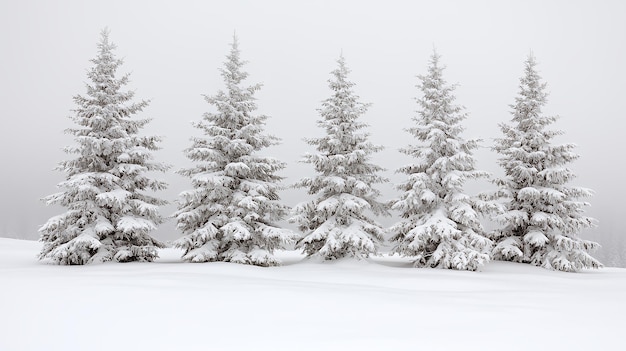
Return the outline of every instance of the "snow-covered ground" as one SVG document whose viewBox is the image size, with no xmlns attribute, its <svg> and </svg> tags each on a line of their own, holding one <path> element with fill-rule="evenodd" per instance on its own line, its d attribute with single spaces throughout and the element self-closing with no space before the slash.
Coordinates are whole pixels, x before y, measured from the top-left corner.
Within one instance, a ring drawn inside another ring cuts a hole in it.
<svg viewBox="0 0 626 351">
<path fill-rule="evenodd" d="M 111 263 L 87 266 L 59 266 L 42 264 L 35 259 L 41 243 L 0 238 L 0 350 L 314 350 L 626 350 L 626 269 L 608 268 L 575 274 L 555 272 L 520 264 L 491 262 L 480 273 L 411 268 L 407 261 L 396 257 L 381 257 L 368 262 L 345 261 L 330 263 L 303 261 L 295 252 L 280 252 L 284 267 L 265 268 L 225 263 L 180 263 L 180 251 L 172 249 L 161 250 L 161 259 L 154 263 Z"/>
</svg>

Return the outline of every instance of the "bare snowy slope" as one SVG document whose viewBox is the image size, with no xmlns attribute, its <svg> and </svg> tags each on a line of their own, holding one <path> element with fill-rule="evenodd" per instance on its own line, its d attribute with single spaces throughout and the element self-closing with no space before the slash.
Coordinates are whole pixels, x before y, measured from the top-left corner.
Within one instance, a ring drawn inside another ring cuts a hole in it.
<svg viewBox="0 0 626 351">
<path fill-rule="evenodd" d="M 285 264 L 281 267 L 264 268 L 224 263 L 180 264 L 180 252 L 172 249 L 162 250 L 160 259 L 154 263 L 105 264 L 88 266 L 57 266 L 41 264 L 35 258 L 41 243 L 0 238 L 0 350 L 366 350 L 626 350 L 626 342 L 623 336 L 626 312 L 626 269 L 610 268 L 576 274 L 555 272 L 519 264 L 492 262 L 480 272 L 464 272 L 432 269 L 413 269 L 404 259 L 384 257 L 368 262 L 345 261 L 334 263 L 300 262 L 301 256 L 292 252 L 279 253 Z"/>
</svg>

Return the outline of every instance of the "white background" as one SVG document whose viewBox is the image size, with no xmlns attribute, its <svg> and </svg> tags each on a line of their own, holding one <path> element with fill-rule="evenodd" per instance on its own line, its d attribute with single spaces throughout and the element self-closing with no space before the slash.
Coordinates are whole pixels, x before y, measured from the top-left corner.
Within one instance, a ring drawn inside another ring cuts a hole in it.
<svg viewBox="0 0 626 351">
<path fill-rule="evenodd" d="M 434 46 L 442 56 L 447 81 L 460 84 L 456 92 L 458 103 L 467 107 L 466 138 L 483 137 L 485 147 L 477 153 L 478 167 L 501 175 L 494 153 L 488 149 L 494 137 L 501 137 L 497 124 L 510 121 L 509 105 L 514 102 L 526 57 L 532 50 L 539 63 L 538 68 L 551 94 L 544 112 L 562 116 L 554 127 L 566 132 L 557 142 L 575 142 L 581 158 L 571 166 L 579 176 L 574 183 L 597 191 L 586 214 L 599 219 L 599 226 L 584 235 L 607 245 L 620 241 L 625 191 L 623 184 L 624 94 L 626 51 L 626 1 L 242 1 L 33 1 L 1 0 L 0 5 L 0 159 L 2 166 L 0 181 L 0 236 L 36 239 L 38 226 L 63 209 L 55 207 L 46 208 L 38 199 L 54 192 L 65 175 L 52 169 L 66 156 L 60 148 L 73 142 L 62 130 L 71 127 L 72 96 L 85 93 L 86 72 L 95 54 L 100 31 L 108 25 L 112 41 L 118 45 L 117 55 L 125 60 L 120 72 L 132 72 L 130 88 L 136 90 L 137 98 L 153 101 L 141 116 L 155 119 L 143 132 L 167 137 L 157 158 L 174 166 L 165 176 L 171 187 L 161 195 L 172 202 L 189 182 L 172 172 L 187 164 L 182 152 L 191 136 L 200 136 L 190 123 L 212 108 L 203 99 L 201 94 L 213 94 L 223 87 L 219 71 L 236 30 L 250 77 L 247 82 L 265 84 L 258 94 L 259 112 L 270 115 L 266 131 L 283 139 L 283 144 L 266 152 L 288 163 L 285 186 L 314 171 L 310 165 L 297 163 L 303 153 L 315 151 L 301 139 L 320 134 L 315 123 L 320 102 L 331 95 L 326 83 L 342 51 L 362 101 L 374 103 L 365 117 L 373 142 L 387 146 L 374 160 L 389 170 L 384 174 L 397 183 L 403 178 L 392 171 L 410 161 L 396 150 L 412 141 L 403 128 L 409 127 L 416 108 L 416 74 L 423 74 Z M 283 199 L 290 206 L 308 197 L 303 190 L 285 190 Z M 171 220 L 154 235 L 168 241 L 178 237 Z M 385 200 L 399 195 L 390 184 L 382 187 Z M 488 190 L 491 184 L 468 184 L 469 191 Z M 164 216 L 173 213 L 175 204 L 164 209 Z"/>
</svg>

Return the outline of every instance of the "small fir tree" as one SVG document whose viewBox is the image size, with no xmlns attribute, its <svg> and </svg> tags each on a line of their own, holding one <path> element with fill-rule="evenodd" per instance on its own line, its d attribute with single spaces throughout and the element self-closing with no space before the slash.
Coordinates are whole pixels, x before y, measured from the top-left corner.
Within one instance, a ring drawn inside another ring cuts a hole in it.
<svg viewBox="0 0 626 351">
<path fill-rule="evenodd" d="M 290 222 L 298 224 L 300 230 L 306 235 L 297 242 L 297 248 L 302 249 L 307 256 L 318 256 L 327 260 L 348 257 L 364 258 L 376 253 L 384 231 L 380 224 L 372 219 L 372 215 L 387 214 L 386 206 L 376 200 L 380 194 L 372 185 L 388 181 L 376 173 L 384 170 L 370 162 L 371 155 L 383 148 L 368 141 L 369 134 L 359 131 L 368 126 L 357 119 L 368 110 L 369 105 L 359 102 L 352 89 L 354 85 L 347 77 L 349 71 L 342 55 L 337 62 L 339 67 L 331 73 L 333 78 L 328 81 L 334 95 L 322 102 L 322 108 L 318 110 L 322 118 L 317 125 L 325 129 L 326 135 L 320 138 L 306 140 L 309 144 L 317 147 L 318 153 L 305 155 L 303 162 L 313 164 L 318 175 L 301 179 L 295 186 L 308 188 L 308 193 L 315 196 L 314 200 L 301 203 L 295 207 Z"/>
<path fill-rule="evenodd" d="M 402 255 L 415 257 L 414 266 L 422 267 L 452 268 L 462 270 L 476 270 L 489 261 L 490 240 L 486 238 L 478 216 L 489 208 L 489 203 L 479 200 L 464 193 L 463 186 L 467 179 L 483 178 L 489 175 L 485 172 L 476 170 L 472 152 L 478 145 L 479 140 L 464 140 L 461 136 L 463 129 L 461 123 L 467 116 L 462 106 L 454 104 L 455 97 L 453 93 L 455 86 L 446 83 L 442 76 L 443 68 L 439 63 L 440 56 L 433 52 L 427 75 L 419 76 L 420 82 L 417 86 L 423 94 L 422 98 L 416 99 L 419 105 L 418 116 L 413 118 L 415 125 L 408 130 L 421 144 L 400 150 L 404 153 L 418 159 L 416 163 L 403 166 L 397 171 L 408 175 L 407 180 L 396 187 L 403 192 L 400 198 L 390 202 L 391 208 L 400 212 L 403 220 L 391 227 L 392 240 L 398 244 L 393 251 Z"/>
<path fill-rule="evenodd" d="M 587 252 L 597 247 L 597 243 L 580 239 L 577 234 L 580 230 L 594 225 L 594 220 L 583 215 L 583 207 L 589 204 L 575 199 L 592 196 L 592 190 L 566 185 L 576 176 L 565 166 L 579 157 L 573 151 L 575 144 L 552 145 L 551 140 L 563 132 L 546 129 L 549 125 L 556 121 L 558 117 L 542 115 L 542 108 L 547 101 L 546 84 L 541 82 L 534 57 L 530 55 L 525 63 L 525 74 L 520 80 L 520 90 L 512 109 L 512 125 L 500 124 L 504 137 L 496 140 L 494 149 L 501 155 L 499 163 L 504 169 L 505 177 L 495 181 L 499 188 L 493 197 L 503 199 L 506 209 L 497 219 L 505 226 L 493 232 L 492 239 L 497 243 L 492 252 L 495 259 L 527 263 L 551 269 L 574 272 L 587 267 L 598 268 L 602 265 Z"/>
<path fill-rule="evenodd" d="M 263 134 L 263 129 L 268 116 L 253 114 L 257 108 L 253 94 L 260 89 L 261 85 L 244 86 L 243 82 L 249 74 L 241 70 L 245 63 L 241 60 L 236 35 L 221 73 L 227 89 L 212 96 L 205 96 L 206 101 L 218 110 L 214 113 L 205 113 L 202 120 L 193 125 L 203 131 L 206 137 L 192 139 L 192 146 L 185 150 L 185 156 L 197 164 L 193 167 L 178 172 L 191 179 L 193 189 L 181 193 L 178 209 L 175 215 L 178 228 L 184 236 L 175 242 L 175 246 L 184 250 L 183 260 L 191 262 L 223 261 L 264 266 L 274 266 L 280 263 L 273 255 L 274 250 L 283 248 L 285 244 L 294 240 L 294 236 L 290 231 L 280 228 L 276 223 L 288 213 L 288 208 L 279 202 L 279 181 L 283 178 L 275 174 L 286 165 L 273 158 L 258 155 L 258 151 L 280 142 L 276 137 Z"/>
<path fill-rule="evenodd" d="M 70 134 L 74 135 L 77 146 L 65 147 L 66 153 L 78 155 L 75 159 L 60 162 L 58 169 L 67 173 L 66 180 L 57 185 L 65 190 L 44 198 L 47 204 L 58 204 L 67 208 L 67 212 L 51 218 L 39 229 L 44 246 L 38 258 L 61 264 L 80 264 L 109 261 L 151 261 L 158 256 L 157 248 L 164 246 L 148 234 L 163 221 L 157 209 L 166 202 L 146 193 L 167 188 L 164 182 L 150 178 L 147 173 L 151 171 L 165 171 L 168 167 L 161 163 L 152 161 L 152 151 L 157 150 L 161 137 L 138 135 L 139 130 L 148 123 L 150 119 L 131 119 L 133 115 L 140 112 L 148 105 L 148 101 L 131 102 L 135 92 L 120 90 L 129 82 L 129 74 L 116 79 L 116 72 L 123 61 L 114 57 L 115 45 L 109 42 L 108 30 L 103 30 L 98 47 L 98 56 L 90 61 L 95 65 L 88 72 L 87 96 L 75 95 L 74 100 L 78 106 L 72 119 L 79 127 L 66 130 Z"/>
</svg>

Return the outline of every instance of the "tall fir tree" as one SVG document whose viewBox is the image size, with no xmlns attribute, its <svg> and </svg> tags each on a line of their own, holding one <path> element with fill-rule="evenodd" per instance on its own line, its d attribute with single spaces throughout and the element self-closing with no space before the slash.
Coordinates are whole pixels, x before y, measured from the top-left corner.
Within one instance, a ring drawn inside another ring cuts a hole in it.
<svg viewBox="0 0 626 351">
<path fill-rule="evenodd" d="M 492 238 L 496 243 L 493 251 L 494 259 L 528 263 L 550 269 L 573 272 L 588 267 L 598 268 L 602 265 L 587 252 L 599 246 L 595 243 L 580 239 L 577 234 L 580 230 L 594 225 L 594 219 L 583 215 L 583 207 L 589 204 L 575 199 L 592 196 L 592 190 L 566 185 L 576 176 L 565 166 L 579 157 L 573 151 L 575 144 L 552 145 L 552 139 L 564 132 L 548 130 L 548 126 L 558 119 L 554 116 L 543 116 L 542 109 L 547 100 L 546 86 L 537 72 L 535 59 L 531 53 L 525 63 L 524 76 L 520 79 L 519 94 L 512 106 L 512 125 L 500 124 L 504 138 L 496 139 L 494 148 L 501 156 L 498 163 L 504 170 L 505 178 L 495 180 L 499 188 L 493 196 L 504 201 L 507 210 L 497 218 L 505 227 L 493 232 Z"/>
<path fill-rule="evenodd" d="M 275 158 L 258 155 L 259 151 L 279 142 L 276 137 L 262 134 L 268 116 L 253 114 L 257 107 L 253 94 L 261 88 L 261 84 L 244 87 L 243 82 L 249 75 L 242 70 L 245 62 L 241 60 L 237 37 L 234 36 L 230 51 L 221 73 L 227 89 L 212 96 L 204 96 L 207 102 L 216 107 L 217 112 L 205 113 L 202 120 L 193 125 L 204 133 L 205 137 L 192 138 L 192 146 L 185 150 L 186 156 L 196 165 L 178 172 L 191 179 L 193 189 L 180 193 L 179 208 L 175 214 L 178 228 L 184 235 L 175 242 L 175 246 L 184 250 L 183 260 L 191 262 L 223 261 L 264 266 L 273 266 L 281 264 L 273 253 L 295 239 L 293 233 L 278 226 L 277 222 L 287 215 L 289 208 L 279 202 L 279 183 L 283 178 L 275 174 L 286 166 Z"/>
<path fill-rule="evenodd" d="M 327 260 L 348 257 L 364 258 L 376 253 L 384 232 L 380 224 L 372 219 L 372 215 L 388 214 L 385 204 L 376 201 L 381 193 L 372 185 L 388 181 L 377 174 L 382 168 L 370 162 L 372 154 L 383 149 L 368 141 L 369 134 L 360 131 L 368 125 L 359 121 L 359 117 L 367 111 L 369 105 L 361 103 L 353 91 L 354 84 L 347 79 L 349 71 L 342 55 L 338 61 L 338 68 L 332 72 L 332 78 L 328 83 L 334 95 L 322 102 L 322 108 L 318 110 L 322 118 L 317 124 L 327 132 L 323 137 L 306 140 L 308 144 L 316 146 L 319 153 L 305 155 L 303 162 L 313 164 L 318 175 L 314 177 L 305 177 L 295 184 L 296 187 L 308 188 L 308 193 L 315 196 L 314 200 L 298 204 L 294 209 L 290 222 L 297 223 L 304 236 L 297 244 L 297 248 L 302 249 L 308 257 L 317 256 Z"/>
<path fill-rule="evenodd" d="M 489 209 L 489 203 L 464 193 L 463 186 L 467 180 L 488 177 L 487 173 L 476 169 L 472 151 L 477 148 L 479 140 L 465 140 L 461 135 L 464 129 L 461 124 L 467 117 L 463 107 L 455 104 L 454 85 L 447 84 L 443 77 L 444 68 L 439 64 L 440 56 L 435 52 L 431 57 L 427 75 L 418 76 L 421 82 L 416 86 L 421 90 L 423 97 L 416 99 L 419 105 L 418 116 L 413 118 L 415 125 L 407 130 L 417 139 L 419 145 L 406 147 L 402 152 L 417 159 L 416 163 L 403 166 L 397 171 L 407 175 L 407 179 L 396 187 L 403 192 L 400 198 L 390 202 L 391 208 L 400 212 L 402 220 L 391 227 L 392 241 L 398 243 L 393 251 L 402 255 L 415 257 L 414 266 L 419 267 L 433 267 L 475 271 L 489 261 L 490 240 L 485 237 L 485 233 L 479 219 L 479 215 Z"/>
<path fill-rule="evenodd" d="M 147 106 L 149 101 L 132 102 L 134 91 L 121 91 L 130 79 L 128 74 L 116 79 L 117 70 L 123 61 L 116 58 L 113 52 L 116 46 L 109 41 L 109 33 L 106 29 L 101 32 L 97 58 L 90 60 L 94 65 L 88 72 L 87 96 L 74 96 L 77 107 L 72 118 L 79 127 L 66 130 L 75 137 L 77 145 L 65 147 L 66 153 L 78 155 L 75 159 L 60 162 L 58 169 L 67 173 L 66 180 L 57 185 L 65 190 L 44 198 L 47 204 L 59 204 L 68 209 L 65 213 L 51 218 L 39 229 L 44 246 L 38 258 L 61 264 L 82 264 L 112 260 L 121 262 L 136 261 L 151 261 L 158 257 L 157 248 L 164 246 L 148 234 L 163 221 L 158 208 L 167 202 L 152 196 L 150 192 L 166 189 L 166 183 L 151 178 L 147 172 L 166 171 L 169 166 L 153 161 L 152 151 L 157 150 L 161 138 L 156 136 L 139 136 L 139 132 L 151 119 L 131 119 Z"/>
</svg>

